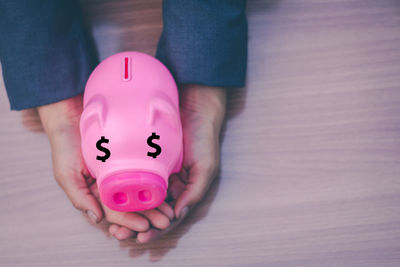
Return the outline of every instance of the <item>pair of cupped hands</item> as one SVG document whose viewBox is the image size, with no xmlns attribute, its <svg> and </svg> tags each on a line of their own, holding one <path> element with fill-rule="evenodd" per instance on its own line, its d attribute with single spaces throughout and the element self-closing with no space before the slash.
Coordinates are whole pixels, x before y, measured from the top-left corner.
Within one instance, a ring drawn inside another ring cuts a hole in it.
<svg viewBox="0 0 400 267">
<path fill-rule="evenodd" d="M 219 137 L 225 113 L 226 103 L 226 92 L 224 88 L 195 85 L 182 85 L 180 89 L 180 110 L 183 130 L 184 158 L 181 173 L 170 175 L 167 200 L 155 209 L 137 212 L 119 212 L 112 210 L 101 204 L 95 179 L 91 177 L 83 160 L 81 152 L 81 141 L 79 129 L 79 121 L 82 111 L 82 95 L 77 96 L 51 104 L 38 107 L 38 113 L 51 145 L 53 168 L 55 179 L 67 195 L 76 208 L 86 213 L 93 222 L 98 223 L 104 219 L 109 222 L 109 233 L 119 240 L 124 240 L 135 236 L 138 243 L 146 243 L 157 239 L 180 223 L 194 205 L 200 202 L 216 175 L 219 163 Z"/>
</svg>

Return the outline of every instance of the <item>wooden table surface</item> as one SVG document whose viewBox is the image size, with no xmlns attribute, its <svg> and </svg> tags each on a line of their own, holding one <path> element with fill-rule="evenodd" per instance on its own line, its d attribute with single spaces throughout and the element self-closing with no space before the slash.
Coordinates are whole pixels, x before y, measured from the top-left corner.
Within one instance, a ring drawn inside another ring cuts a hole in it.
<svg viewBox="0 0 400 267">
<path fill-rule="evenodd" d="M 0 266 L 297 266 L 400 266 L 400 0 L 278 0 L 274 1 L 248 0 L 249 46 L 247 85 L 245 89 L 233 90 L 229 98 L 228 119 L 223 136 L 221 172 L 218 179 L 203 202 L 180 227 L 159 241 L 146 245 L 138 245 L 133 241 L 120 242 L 108 236 L 105 225 L 94 226 L 72 206 L 52 177 L 49 145 L 34 112 L 10 112 L 3 83 L 0 89 Z M 138 50 L 153 54 L 162 28 L 160 1 L 93 1 L 83 1 L 102 58 L 123 50 Z"/>
</svg>

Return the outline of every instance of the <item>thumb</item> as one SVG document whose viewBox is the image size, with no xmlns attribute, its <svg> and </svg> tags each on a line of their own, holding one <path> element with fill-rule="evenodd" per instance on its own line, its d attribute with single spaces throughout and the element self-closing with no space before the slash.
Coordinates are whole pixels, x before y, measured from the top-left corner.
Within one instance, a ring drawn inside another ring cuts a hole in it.
<svg viewBox="0 0 400 267">
<path fill-rule="evenodd" d="M 184 190 L 177 199 L 174 210 L 177 218 L 180 218 L 186 215 L 190 207 L 200 202 L 207 190 L 215 175 L 214 168 L 202 168 L 196 165 L 194 165 L 189 172 L 188 182 L 185 186 Z"/>
<path fill-rule="evenodd" d="M 64 178 L 65 183 L 62 186 L 62 187 L 71 201 L 74 207 L 86 213 L 89 217 L 94 223 L 98 223 L 102 220 L 103 216 L 103 212 L 100 204 L 95 197 L 91 192 L 82 175 L 78 175 L 67 180 Z"/>
</svg>

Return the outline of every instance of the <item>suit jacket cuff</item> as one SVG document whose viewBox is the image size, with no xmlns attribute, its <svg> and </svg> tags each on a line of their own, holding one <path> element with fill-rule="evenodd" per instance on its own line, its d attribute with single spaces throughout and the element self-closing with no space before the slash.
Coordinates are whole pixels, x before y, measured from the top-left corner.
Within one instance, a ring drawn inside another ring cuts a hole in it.
<svg viewBox="0 0 400 267">
<path fill-rule="evenodd" d="M 156 57 L 169 68 L 179 83 L 189 83 L 228 87 L 243 87 L 245 83 L 247 56 L 247 23 L 245 11 L 246 1 L 240 0 L 206 0 L 198 1 L 176 0 L 163 0 L 163 31 L 159 42 Z"/>
<path fill-rule="evenodd" d="M 0 3 L 0 10 L 3 10 L 0 22 L 0 31 L 2 35 L 2 42 L 0 42 L 0 58 L 3 70 L 3 77 L 12 110 L 19 110 L 52 103 L 80 94 L 84 89 L 85 83 L 93 68 L 97 63 L 97 57 L 92 46 L 92 43 L 85 30 L 78 1 L 62 0 L 55 1 L 49 0 L 32 1 L 28 0 L 18 1 L 7 0 Z"/>
</svg>

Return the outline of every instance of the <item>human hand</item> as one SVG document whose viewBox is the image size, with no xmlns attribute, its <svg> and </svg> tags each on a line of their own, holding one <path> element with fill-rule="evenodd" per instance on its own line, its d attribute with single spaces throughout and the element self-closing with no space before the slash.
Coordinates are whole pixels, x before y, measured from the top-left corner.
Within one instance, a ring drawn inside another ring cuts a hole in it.
<svg viewBox="0 0 400 267">
<path fill-rule="evenodd" d="M 181 105 L 180 109 L 183 129 L 184 149 L 184 157 L 182 169 L 180 173 L 171 177 L 171 182 L 169 186 L 170 194 L 175 201 L 174 211 L 177 218 L 180 218 L 185 213 L 194 205 L 201 201 L 206 192 L 216 175 L 219 166 L 220 134 L 221 128 L 224 120 L 226 105 L 226 90 L 223 88 L 198 85 L 186 85 L 182 90 L 180 101 Z"/>
<path fill-rule="evenodd" d="M 149 219 L 153 226 L 159 229 L 166 229 L 169 225 L 169 219 L 165 215 L 161 216 L 155 211 L 147 211 L 143 214 L 145 217 L 137 213 L 125 213 L 113 211 L 102 205 L 98 196 L 97 185 L 87 169 L 81 153 L 81 141 L 79 129 L 79 121 L 82 111 L 82 97 L 81 95 L 55 103 L 38 107 L 38 112 L 44 129 L 50 141 L 52 153 L 53 169 L 55 178 L 58 183 L 66 193 L 75 207 L 80 210 L 86 212 L 91 220 L 96 223 L 100 222 L 103 217 L 103 212 L 108 222 L 115 223 L 124 227 L 130 231 L 145 231 L 149 229 Z M 158 209 L 163 209 L 168 213 L 173 215 L 172 207 L 169 211 L 164 205 Z"/>
<path fill-rule="evenodd" d="M 219 137 L 225 113 L 226 103 L 226 92 L 224 88 L 211 87 L 198 85 L 186 85 L 181 91 L 180 101 L 181 105 L 180 110 L 183 128 L 184 152 L 183 166 L 181 172 L 170 177 L 168 190 L 172 200 L 171 205 L 173 206 L 176 219 L 172 221 L 168 228 L 162 230 L 152 227 L 147 231 L 137 233 L 137 243 L 144 243 L 149 242 L 158 238 L 172 229 L 180 223 L 191 207 L 200 202 L 217 173 L 219 162 Z M 117 225 L 111 225 L 109 231 L 122 231 L 119 236 L 121 240 L 134 236 L 135 233 Z"/>
<path fill-rule="evenodd" d="M 108 207 L 102 204 L 106 220 L 110 223 L 109 228 L 109 233 L 116 238 L 120 240 L 126 239 L 135 236 L 137 232 L 147 232 L 151 227 L 162 230 L 168 228 L 170 224 L 170 220 L 174 219 L 174 212 L 171 206 L 165 202 L 164 202 L 155 209 L 135 212 L 121 212 L 109 209 Z M 93 183 L 90 188 L 91 191 L 101 204 L 97 184 Z"/>
<path fill-rule="evenodd" d="M 82 157 L 79 127 L 79 121 L 82 111 L 82 96 L 79 95 L 74 97 L 50 104 L 38 107 L 38 112 L 41 122 L 50 142 L 52 155 L 53 170 L 55 178 L 58 183 L 65 192 L 75 207 L 80 210 L 87 213 L 89 217 L 93 222 L 97 223 L 101 221 L 103 217 L 103 213 L 100 205 L 89 189 L 89 186 L 94 183 L 94 179 L 90 176 Z"/>
</svg>

